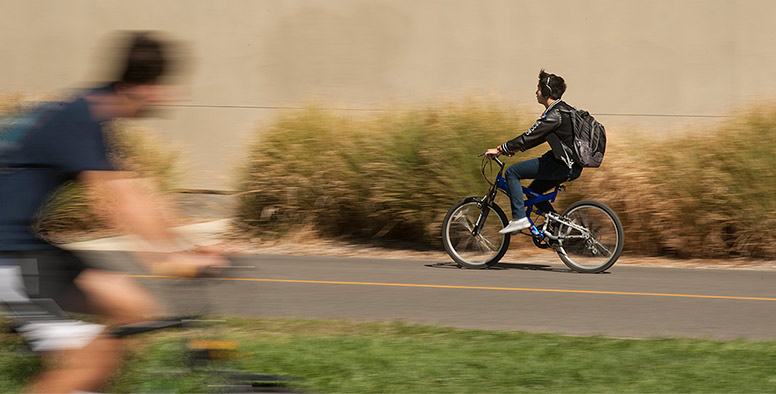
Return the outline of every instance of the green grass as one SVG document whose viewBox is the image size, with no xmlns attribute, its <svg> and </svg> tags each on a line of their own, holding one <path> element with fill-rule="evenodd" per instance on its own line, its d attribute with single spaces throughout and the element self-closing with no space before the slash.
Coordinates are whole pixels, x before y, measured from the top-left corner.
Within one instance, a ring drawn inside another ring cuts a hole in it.
<svg viewBox="0 0 776 394">
<path fill-rule="evenodd" d="M 188 372 L 182 345 L 186 335 L 196 337 L 214 336 L 238 340 L 243 357 L 225 366 L 259 372 L 294 375 L 303 379 L 296 386 L 304 392 L 339 393 L 495 393 L 545 392 L 562 393 L 709 393 L 776 393 L 776 341 L 750 342 L 739 341 L 725 342 L 689 339 L 618 339 L 599 337 L 572 337 L 504 331 L 463 330 L 400 323 L 360 323 L 337 321 L 271 319 L 229 319 L 227 325 L 184 332 L 165 332 L 134 339 L 124 368 L 107 389 L 111 392 L 202 392 L 202 383 L 214 380 L 206 375 Z M 18 342 L 3 338 L 0 350 L 0 392 L 13 392 L 39 365 L 32 358 L 15 354 Z"/>
</svg>

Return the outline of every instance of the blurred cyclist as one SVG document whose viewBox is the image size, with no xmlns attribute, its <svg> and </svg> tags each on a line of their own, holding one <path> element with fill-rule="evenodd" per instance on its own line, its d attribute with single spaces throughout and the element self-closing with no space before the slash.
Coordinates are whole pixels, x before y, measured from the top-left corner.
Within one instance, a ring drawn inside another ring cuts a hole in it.
<svg viewBox="0 0 776 394">
<path fill-rule="evenodd" d="M 551 149 L 539 158 L 524 161 L 513 165 L 506 170 L 505 175 L 510 193 L 511 207 L 513 218 L 500 232 L 502 234 L 516 232 L 531 226 L 526 216 L 520 179 L 535 179 L 528 187 L 539 193 L 543 193 L 563 182 L 578 178 L 583 168 L 574 162 L 569 147 L 573 146 L 572 124 L 568 114 L 560 110 L 569 110 L 573 108 L 560 99 L 567 88 L 564 79 L 558 75 L 546 73 L 542 68 L 539 74 L 539 79 L 536 95 L 537 101 L 546 108 L 538 120 L 523 134 L 495 148 L 486 150 L 485 154 L 489 156 L 504 154 L 511 156 L 514 152 L 527 150 L 548 141 Z M 545 212 L 555 212 L 549 202 L 543 202 L 536 207 Z"/>
<path fill-rule="evenodd" d="M 115 170 L 109 161 L 105 143 L 103 124 L 117 118 L 141 117 L 152 106 L 168 100 L 163 77 L 169 74 L 171 42 L 162 40 L 150 33 L 133 33 L 115 82 L 100 88 L 84 92 L 73 101 L 46 110 L 41 119 L 13 148 L 0 152 L 0 266 L 15 267 L 23 274 L 24 295 L 33 301 L 44 299 L 52 300 L 65 311 L 99 315 L 106 324 L 126 324 L 140 321 L 160 312 L 157 303 L 147 291 L 128 278 L 115 276 L 90 266 L 75 255 L 41 240 L 30 229 L 37 211 L 51 193 L 66 181 L 77 180 L 86 185 L 95 204 L 112 223 L 137 234 L 162 250 L 180 250 L 179 240 L 169 231 L 144 182 L 125 172 Z M 120 357 L 119 340 L 104 334 L 101 325 L 73 322 L 57 324 L 45 321 L 33 322 L 18 329 L 31 341 L 32 348 L 50 353 L 45 370 L 28 389 L 33 392 L 97 391 L 114 372 Z M 216 254 L 178 252 L 167 254 L 168 272 L 195 275 L 204 267 L 223 265 L 223 259 Z M 12 271 L 5 269 L 6 277 Z"/>
</svg>

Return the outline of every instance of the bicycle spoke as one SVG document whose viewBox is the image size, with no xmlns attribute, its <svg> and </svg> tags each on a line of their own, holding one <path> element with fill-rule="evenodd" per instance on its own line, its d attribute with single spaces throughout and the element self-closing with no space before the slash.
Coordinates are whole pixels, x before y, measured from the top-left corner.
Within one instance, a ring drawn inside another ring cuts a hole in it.
<svg viewBox="0 0 776 394">
<path fill-rule="evenodd" d="M 469 268 L 481 268 L 497 262 L 509 246 L 505 241 L 508 237 L 498 233 L 506 221 L 506 217 L 502 212 L 498 212 L 489 207 L 484 209 L 490 209 L 483 221 L 483 206 L 479 204 L 478 200 L 470 200 L 455 207 L 448 218 L 443 230 L 443 241 L 445 248 L 454 260 Z M 474 234 L 476 228 L 478 234 Z"/>
<path fill-rule="evenodd" d="M 593 245 L 598 247 L 605 252 L 606 252 L 606 256 L 610 256 L 612 253 L 610 249 L 605 245 L 597 240 L 598 239 L 593 239 L 595 245 Z"/>
<path fill-rule="evenodd" d="M 477 235 L 477 239 L 481 245 L 488 249 L 483 249 L 486 250 L 491 251 L 495 251 L 498 247 L 490 240 L 481 236 L 482 235 Z"/>
<path fill-rule="evenodd" d="M 469 237 L 463 237 L 458 243 L 456 246 L 456 250 L 465 250 L 472 244 L 473 240 L 473 238 Z"/>
<path fill-rule="evenodd" d="M 467 217 L 463 212 L 457 214 L 454 218 L 454 220 L 462 224 L 469 232 L 473 232 L 474 227 L 474 223 L 470 220 L 468 216 Z"/>
<path fill-rule="evenodd" d="M 562 260 L 572 269 L 583 272 L 599 272 L 610 267 L 619 256 L 621 249 L 618 238 L 622 236 L 616 222 L 608 212 L 609 208 L 597 202 L 589 202 L 573 207 L 564 214 L 564 224 L 560 227 L 562 236 L 558 244 L 558 253 Z"/>
</svg>

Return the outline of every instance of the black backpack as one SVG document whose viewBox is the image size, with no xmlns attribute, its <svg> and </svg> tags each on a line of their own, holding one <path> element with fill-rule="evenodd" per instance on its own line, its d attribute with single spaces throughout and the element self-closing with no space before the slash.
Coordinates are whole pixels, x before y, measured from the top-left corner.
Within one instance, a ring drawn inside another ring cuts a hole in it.
<svg viewBox="0 0 776 394">
<path fill-rule="evenodd" d="M 606 135 L 604 126 L 599 122 L 587 111 L 574 109 L 563 111 L 568 113 L 572 123 L 573 137 L 573 145 L 571 149 L 576 163 L 583 167 L 600 167 L 604 157 L 606 142 Z"/>
</svg>

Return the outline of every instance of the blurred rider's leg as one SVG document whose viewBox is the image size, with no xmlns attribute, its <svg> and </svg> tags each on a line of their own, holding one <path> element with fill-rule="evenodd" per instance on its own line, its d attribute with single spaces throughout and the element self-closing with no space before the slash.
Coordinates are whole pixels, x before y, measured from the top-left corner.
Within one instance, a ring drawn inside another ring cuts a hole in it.
<svg viewBox="0 0 776 394">
<path fill-rule="evenodd" d="M 78 391 L 98 391 L 112 376 L 116 370 L 122 349 L 121 340 L 103 333 L 88 344 L 80 348 L 52 351 L 46 360 L 47 371 L 40 375 L 28 388 L 28 392 L 41 393 L 66 393 Z M 85 269 L 72 281 L 83 294 L 86 308 L 80 310 L 97 315 L 106 325 L 127 324 L 142 321 L 159 314 L 160 308 L 152 296 L 135 282 L 128 278 L 115 275 L 108 272 L 94 269 Z"/>
</svg>

